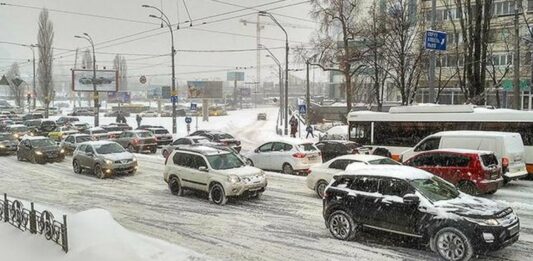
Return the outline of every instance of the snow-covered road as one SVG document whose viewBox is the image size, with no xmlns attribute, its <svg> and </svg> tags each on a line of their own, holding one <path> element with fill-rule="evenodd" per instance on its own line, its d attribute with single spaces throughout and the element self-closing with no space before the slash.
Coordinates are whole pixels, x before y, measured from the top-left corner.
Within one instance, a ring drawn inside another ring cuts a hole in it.
<svg viewBox="0 0 533 261">
<path fill-rule="evenodd" d="M 92 208 L 103 208 L 109 210 L 117 221 L 127 228 L 180 245 L 209 256 L 229 260 L 422 260 L 433 260 L 437 257 L 418 243 L 402 237 L 374 232 L 366 233 L 356 241 L 346 242 L 333 239 L 325 228 L 322 216 L 322 201 L 305 187 L 305 178 L 274 173 L 268 173 L 269 182 L 267 190 L 260 200 L 235 200 L 222 207 L 209 202 L 205 194 L 188 192 L 184 197 L 177 197 L 170 194 L 162 177 L 164 159 L 157 155 L 138 155 L 141 170 L 135 175 L 101 180 L 89 175 L 73 174 L 70 157 L 61 163 L 42 165 L 33 165 L 27 162 L 18 162 L 14 156 L 0 158 L 0 192 L 6 192 L 12 196 L 64 209 L 79 211 Z M 522 222 L 520 241 L 506 249 L 483 256 L 480 260 L 529 260 L 533 258 L 533 181 L 521 181 L 512 183 L 490 197 L 510 204 L 518 213 Z M 265 137 L 264 132 L 274 132 L 270 122 L 251 121 L 245 125 L 236 126 L 230 131 L 243 141 L 244 147 L 249 149 L 257 144 L 258 137 Z"/>
</svg>

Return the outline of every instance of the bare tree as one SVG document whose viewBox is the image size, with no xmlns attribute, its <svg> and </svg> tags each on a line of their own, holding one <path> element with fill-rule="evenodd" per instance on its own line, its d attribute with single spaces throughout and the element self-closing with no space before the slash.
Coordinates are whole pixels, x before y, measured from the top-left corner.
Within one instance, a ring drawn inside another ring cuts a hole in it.
<svg viewBox="0 0 533 261">
<path fill-rule="evenodd" d="M 118 71 L 118 75 L 119 87 L 120 90 L 127 90 L 128 88 L 127 75 L 127 65 L 125 57 L 121 56 L 117 54 L 114 59 L 113 61 L 113 65 L 114 69 Z"/>
<path fill-rule="evenodd" d="M 354 46 L 354 41 L 359 32 L 357 22 L 360 17 L 360 10 L 361 0 L 311 0 L 312 9 L 311 16 L 320 22 L 320 27 L 311 43 L 318 54 L 318 66 L 325 71 L 336 71 L 344 74 L 344 87 L 346 96 L 347 108 L 347 112 L 351 111 L 353 99 L 352 95 L 353 91 L 352 78 L 361 66 L 357 66 L 353 63 L 359 62 L 360 53 Z"/>
<path fill-rule="evenodd" d="M 487 62 L 488 64 L 486 68 L 487 73 L 491 81 L 492 88 L 496 89 L 495 90 L 496 98 L 496 105 L 499 109 L 501 106 L 500 102 L 499 89 L 502 85 L 503 80 L 504 80 L 511 70 L 512 60 L 510 57 L 511 49 L 508 35 L 512 33 L 510 31 L 508 28 L 504 28 L 508 33 L 501 32 L 501 35 L 493 35 L 493 37 L 503 39 L 504 53 L 508 55 L 506 60 L 506 64 L 501 64 L 500 60 L 497 64 L 493 45 L 489 45 L 487 51 Z"/>
<path fill-rule="evenodd" d="M 11 94 L 15 100 L 15 104 L 19 107 L 23 107 L 24 105 L 24 87 L 25 85 L 23 81 L 20 76 L 19 65 L 15 61 L 10 67 L 5 76 L 6 80 L 7 80 L 9 89 Z"/>
<path fill-rule="evenodd" d="M 38 38 L 38 48 L 39 52 L 38 75 L 39 83 L 40 87 L 38 91 L 38 96 L 45 108 L 45 113 L 44 117 L 48 119 L 48 109 L 51 101 L 54 97 L 55 94 L 54 89 L 54 85 L 52 76 L 53 72 L 53 50 L 52 46 L 54 37 L 53 23 L 49 20 L 49 14 L 46 8 L 40 12 L 38 24 L 39 25 Z"/>
</svg>

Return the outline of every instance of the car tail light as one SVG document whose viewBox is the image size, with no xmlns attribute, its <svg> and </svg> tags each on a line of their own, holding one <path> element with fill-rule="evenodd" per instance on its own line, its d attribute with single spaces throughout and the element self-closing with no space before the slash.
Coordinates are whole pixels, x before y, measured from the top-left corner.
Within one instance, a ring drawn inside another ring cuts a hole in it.
<svg viewBox="0 0 533 261">
<path fill-rule="evenodd" d="M 292 157 L 297 158 L 305 158 L 305 153 L 297 152 L 298 153 L 294 153 L 292 156 Z"/>
<path fill-rule="evenodd" d="M 508 171 L 509 161 L 510 160 L 506 157 L 502 157 L 502 172 L 505 173 Z"/>
<path fill-rule="evenodd" d="M 312 172 L 311 169 L 306 169 L 302 171 L 308 175 Z"/>
<path fill-rule="evenodd" d="M 135 144 L 139 143 L 139 139 L 135 138 L 134 140 L 133 138 L 133 143 Z"/>
</svg>

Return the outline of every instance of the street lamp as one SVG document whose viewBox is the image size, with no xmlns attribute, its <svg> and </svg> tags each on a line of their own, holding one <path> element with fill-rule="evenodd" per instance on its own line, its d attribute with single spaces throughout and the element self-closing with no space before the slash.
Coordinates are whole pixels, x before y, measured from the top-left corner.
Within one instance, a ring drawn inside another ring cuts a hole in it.
<svg viewBox="0 0 533 261">
<path fill-rule="evenodd" d="M 271 57 L 278 66 L 279 72 L 279 88 L 280 94 L 279 92 L 280 98 L 280 125 L 284 124 L 283 123 L 283 96 L 282 77 L 282 66 L 278 59 L 265 47 L 265 51 L 266 50 L 271 54 L 266 55 L 266 57 Z"/>
<path fill-rule="evenodd" d="M 150 8 L 158 11 L 162 16 L 156 16 L 150 13 L 149 17 L 154 18 L 161 20 L 161 28 L 164 22 L 167 26 L 171 35 L 171 48 L 172 70 L 172 79 L 171 88 L 172 92 L 171 95 L 176 98 L 172 98 L 171 103 L 172 101 L 172 133 L 175 134 L 177 133 L 176 114 L 176 110 L 177 95 L 175 83 L 175 62 L 174 58 L 175 54 L 174 43 L 174 39 L 172 26 L 169 19 L 164 12 L 160 9 L 156 7 L 149 5 L 142 5 L 143 8 Z"/>
<path fill-rule="evenodd" d="M 19 45 L 22 46 L 30 48 L 32 52 L 33 73 L 33 84 L 32 88 L 33 96 L 33 108 L 35 111 L 36 105 L 36 75 L 35 56 L 34 47 L 39 47 L 39 45 L 37 44 L 32 44 L 28 45 L 24 44 Z M 30 106 L 27 107 L 30 108 Z"/>
<path fill-rule="evenodd" d="M 93 86 L 94 106 L 95 110 L 94 121 L 94 127 L 98 127 L 99 125 L 99 95 L 96 86 L 96 66 L 95 53 L 94 42 L 90 35 L 86 33 L 83 33 L 83 35 L 76 35 L 73 37 L 87 40 L 91 45 L 92 46 L 93 62 L 93 77 L 92 82 Z"/>
<path fill-rule="evenodd" d="M 285 95 L 284 100 L 285 100 L 284 104 L 285 110 L 284 134 L 288 136 L 288 65 L 289 61 L 288 60 L 289 54 L 288 35 L 286 31 L 281 25 L 275 18 L 273 15 L 265 11 L 259 11 L 259 15 L 268 17 L 281 28 L 285 35 Z"/>
<path fill-rule="evenodd" d="M 310 123 L 310 110 L 311 106 L 310 101 L 310 79 L 309 74 L 311 62 L 311 60 L 314 60 L 317 55 L 317 54 L 314 55 L 310 57 L 311 58 L 306 59 L 306 107 L 307 105 L 306 122 L 308 126 Z"/>
</svg>

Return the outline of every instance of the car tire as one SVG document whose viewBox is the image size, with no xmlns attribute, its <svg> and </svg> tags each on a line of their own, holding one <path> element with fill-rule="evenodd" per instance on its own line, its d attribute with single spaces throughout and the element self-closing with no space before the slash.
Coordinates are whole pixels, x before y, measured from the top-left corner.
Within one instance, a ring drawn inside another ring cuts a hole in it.
<svg viewBox="0 0 533 261">
<path fill-rule="evenodd" d="M 254 165 L 252 160 L 248 159 L 246 161 L 247 165 L 252 166 L 253 168 Z"/>
<path fill-rule="evenodd" d="M 180 182 L 178 177 L 174 176 L 170 177 L 168 184 L 169 189 L 172 194 L 178 196 L 182 196 L 183 194 L 183 189 Z"/>
<path fill-rule="evenodd" d="M 282 167 L 282 172 L 285 174 L 292 174 L 294 173 L 294 169 L 292 167 L 289 163 L 284 163 Z"/>
<path fill-rule="evenodd" d="M 166 149 L 162 151 L 162 154 L 164 158 L 168 158 L 169 154 L 169 153 Z"/>
<path fill-rule="evenodd" d="M 210 187 L 209 194 L 209 200 L 218 205 L 224 205 L 226 204 L 228 199 L 225 194 L 225 191 L 221 184 L 217 183 L 215 183 Z"/>
<path fill-rule="evenodd" d="M 328 227 L 332 235 L 337 239 L 347 241 L 351 240 L 355 237 L 357 229 L 356 225 L 352 218 L 343 210 L 337 210 L 330 215 L 328 219 Z"/>
<path fill-rule="evenodd" d="M 474 253 L 472 245 L 470 241 L 463 232 L 453 227 L 444 227 L 437 232 L 433 237 L 431 241 L 433 245 L 432 247 L 444 260 L 463 261 L 470 260 Z"/>
<path fill-rule="evenodd" d="M 462 181 L 458 183 L 457 188 L 461 191 L 467 194 L 472 195 L 477 195 L 478 193 L 478 191 L 476 187 L 472 182 L 468 181 Z"/>
<path fill-rule="evenodd" d="M 30 159 L 30 161 L 32 164 L 36 164 L 37 162 L 35 155 L 35 154 L 32 153 L 32 155 Z"/>
<path fill-rule="evenodd" d="M 100 164 L 96 164 L 94 167 L 94 174 L 100 179 L 104 179 L 106 176 L 101 167 Z"/>
<path fill-rule="evenodd" d="M 134 170 L 127 173 L 130 175 L 135 175 L 136 174 L 136 170 Z"/>
<path fill-rule="evenodd" d="M 328 185 L 329 183 L 324 180 L 319 180 L 321 181 L 318 181 L 315 187 L 315 190 L 317 194 L 320 198 L 323 198 L 324 196 L 325 189 Z"/>
<path fill-rule="evenodd" d="M 73 169 L 74 173 L 79 174 L 83 173 L 82 172 L 82 169 L 77 160 L 74 160 L 73 163 Z"/>
<path fill-rule="evenodd" d="M 20 155 L 22 154 L 17 151 L 17 160 L 19 161 L 23 161 L 24 159 L 22 155 Z"/>
<path fill-rule="evenodd" d="M 152 154 L 155 154 L 157 151 L 157 147 L 154 147 L 154 148 L 150 150 L 151 155 Z"/>
</svg>

